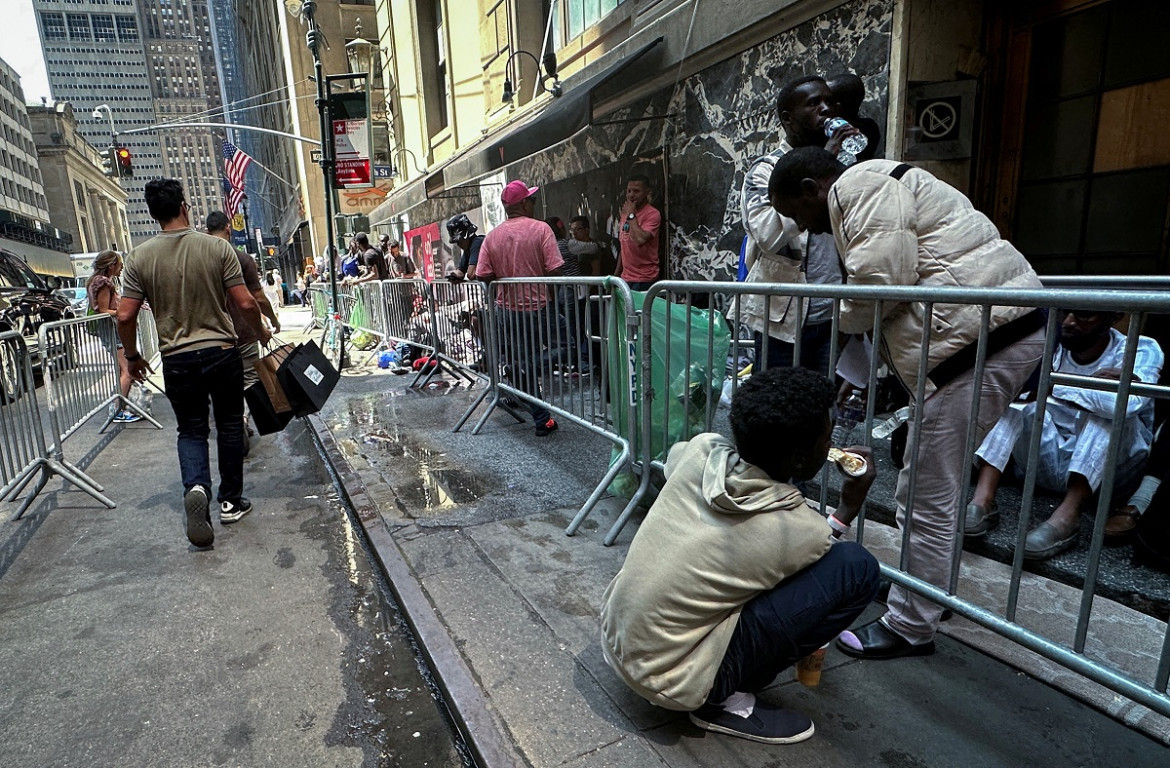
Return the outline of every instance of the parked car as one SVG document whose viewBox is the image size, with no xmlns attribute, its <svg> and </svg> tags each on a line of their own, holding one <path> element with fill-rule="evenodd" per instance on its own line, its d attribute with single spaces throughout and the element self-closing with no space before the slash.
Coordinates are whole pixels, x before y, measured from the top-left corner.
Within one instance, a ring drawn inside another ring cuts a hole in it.
<svg viewBox="0 0 1170 768">
<path fill-rule="evenodd" d="M 20 332 L 28 349 L 35 372 L 41 368 L 42 358 L 37 332 L 42 323 L 76 316 L 68 301 L 52 292 L 53 288 L 31 270 L 19 255 L 0 248 L 0 332 L 16 330 Z M 8 402 L 14 399 L 19 390 L 18 384 L 19 371 L 7 345 L 0 345 L 0 402 Z"/>
<path fill-rule="evenodd" d="M 86 287 L 62 287 L 53 291 L 53 294 L 59 296 L 67 301 L 75 316 L 82 316 L 87 314 L 88 310 L 88 295 Z"/>
</svg>

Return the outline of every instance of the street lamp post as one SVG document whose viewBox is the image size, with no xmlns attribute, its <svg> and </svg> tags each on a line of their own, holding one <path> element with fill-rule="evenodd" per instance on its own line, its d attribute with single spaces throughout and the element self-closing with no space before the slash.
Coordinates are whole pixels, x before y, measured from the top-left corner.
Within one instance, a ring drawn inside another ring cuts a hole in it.
<svg viewBox="0 0 1170 768">
<path fill-rule="evenodd" d="M 306 44 L 313 57 L 315 79 L 317 94 L 316 103 L 319 114 L 321 145 L 321 158 L 320 163 L 324 184 L 324 200 L 325 242 L 330 254 L 329 262 L 330 282 L 330 315 L 335 323 L 341 323 L 341 317 L 337 278 L 338 252 L 334 245 L 333 203 L 332 196 L 334 165 L 334 143 L 332 139 L 332 120 L 328 86 L 320 53 L 320 47 L 326 42 L 315 18 L 317 7 L 315 0 L 285 0 L 286 9 L 293 15 L 302 18 L 307 25 Z M 342 369 L 344 360 L 343 343 L 338 345 L 338 371 Z"/>
<path fill-rule="evenodd" d="M 112 111 L 109 105 L 105 104 L 101 104 L 94 108 L 92 114 L 92 118 L 100 120 L 102 116 L 102 111 L 104 110 L 109 121 L 111 137 L 110 147 L 116 146 L 117 142 L 117 134 L 112 116 Z"/>
</svg>

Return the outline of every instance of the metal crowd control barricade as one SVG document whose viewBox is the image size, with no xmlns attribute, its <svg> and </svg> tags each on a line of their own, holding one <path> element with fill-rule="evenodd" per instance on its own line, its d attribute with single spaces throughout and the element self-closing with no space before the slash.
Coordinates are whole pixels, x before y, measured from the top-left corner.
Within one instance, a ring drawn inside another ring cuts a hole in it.
<svg viewBox="0 0 1170 768">
<path fill-rule="evenodd" d="M 989 356 L 988 343 L 991 308 L 1007 306 L 1044 309 L 1048 312 L 1045 349 L 1040 365 L 1039 393 L 1032 423 L 1015 554 L 1002 606 L 986 606 L 959 595 L 962 582 L 963 515 L 957 510 L 953 531 L 952 563 L 948 583 L 932 584 L 909 573 L 908 548 L 916 517 L 908 515 L 901 534 L 901 557 L 899 565 L 881 564 L 883 577 L 1030 650 L 1163 715 L 1169 717 L 1170 635 L 1163 626 L 1160 644 L 1152 641 L 1142 656 L 1154 663 L 1140 676 L 1089 657 L 1086 651 L 1106 523 L 1111 505 L 1121 430 L 1112 431 L 1097 503 L 1087 567 L 1071 642 L 1065 644 L 1025 625 L 1020 613 L 1022 596 L 1033 598 L 1030 610 L 1043 611 L 1049 604 L 1047 595 L 1028 594 L 1022 585 L 1024 542 L 1031 523 L 1041 432 L 1051 386 L 1062 384 L 1115 393 L 1114 423 L 1123 420 L 1129 396 L 1170 398 L 1170 388 L 1137 381 L 1132 377 L 1139 331 L 1145 313 L 1170 313 L 1170 292 L 1148 288 L 1165 284 L 1105 280 L 1114 288 L 1102 290 L 1095 278 L 1084 278 L 1085 289 L 1055 287 L 1029 290 L 911 286 L 884 286 L 660 282 L 648 291 L 642 313 L 639 400 L 664 409 L 683 407 L 701 412 L 701 428 L 717 430 L 723 423 L 709 399 L 700 406 L 663 397 L 662 382 L 652 380 L 649 361 L 654 342 L 649 328 L 650 304 L 660 296 L 689 304 L 696 293 L 717 293 L 732 297 L 733 327 L 739 327 L 739 296 L 758 293 L 772 301 L 787 301 L 788 297 L 820 297 L 834 299 L 831 358 L 836 362 L 840 299 L 873 304 L 873 348 L 883 348 L 880 321 L 891 303 L 915 303 L 922 316 L 930 317 L 936 304 L 966 304 L 980 307 L 982 320 L 974 348 L 972 395 L 962 467 L 971 467 L 980 439 L 977 428 L 982 380 Z M 1061 308 L 1131 312 L 1121 380 L 1077 376 L 1051 371 L 1058 336 L 1057 311 Z M 662 469 L 664 456 L 652 454 L 650 407 L 642 411 L 642 481 L 634 500 L 648 492 L 652 474 L 646 468 Z M 925 401 L 932 324 L 925 323 L 919 345 L 919 365 L 912 403 Z M 929 463 L 908 451 L 905 472 L 908 479 L 907 508 L 913 510 L 919 475 L 931 471 Z M 871 429 L 875 422 L 875 398 L 868 399 L 863 443 L 872 445 Z M 876 354 L 869 362 L 868 388 L 874 392 L 879 365 Z M 605 540 L 611 543 L 630 515 L 623 513 Z M 921 410 L 914 408 L 910 423 L 912 435 L 921 427 Z M 972 482 L 968 474 L 963 480 L 960 498 L 967 499 Z M 858 541 L 865 541 L 864 509 L 858 519 Z M 822 474 L 821 508 L 826 506 L 827 474 Z M 803 312 L 803 302 L 792 303 L 796 312 Z M 795 359 L 800 360 L 800 341 L 796 342 Z M 666 345 L 679 335 L 667 333 Z"/>
<path fill-rule="evenodd" d="M 61 445 L 84 424 L 96 415 L 104 415 L 103 430 L 110 426 L 117 410 L 128 410 L 138 415 L 159 429 L 163 426 L 136 403 L 120 394 L 117 337 L 114 318 L 107 314 L 44 323 L 39 330 L 41 349 L 52 352 L 44 357 L 44 378 L 46 398 L 58 456 L 62 453 Z"/>
<path fill-rule="evenodd" d="M 459 431 L 486 399 L 489 405 L 471 431 L 477 435 L 498 405 L 519 421 L 524 421 L 513 405 L 517 401 L 545 407 L 557 418 L 572 422 L 612 441 L 617 450 L 606 473 L 565 531 L 573 536 L 620 471 L 634 469 L 633 436 L 637 427 L 633 407 L 615 408 L 615 401 L 622 397 L 629 406 L 636 394 L 627 386 L 638 326 L 628 285 L 617 278 L 517 278 L 496 280 L 486 287 L 487 304 L 480 315 L 486 330 L 485 362 L 489 384 L 456 423 L 452 431 Z M 505 307 L 536 307 L 546 295 L 548 304 L 533 311 L 514 311 Z M 628 345 L 612 344 L 624 334 L 630 339 Z M 619 334 L 617 326 L 623 319 L 625 324 Z"/>
<path fill-rule="evenodd" d="M 388 280 L 380 282 L 381 302 L 387 340 L 396 344 L 407 344 L 414 349 L 419 356 L 430 357 L 435 354 L 436 346 L 433 298 L 430 285 L 422 278 Z M 418 388 L 428 377 L 428 371 L 420 369 L 410 384 Z"/>
<path fill-rule="evenodd" d="M 486 330 L 486 291 L 483 283 L 472 281 L 454 283 L 447 281 L 435 281 L 427 286 L 427 303 L 429 314 L 428 336 L 432 351 L 430 356 L 435 363 L 422 368 L 413 386 L 423 386 L 433 377 L 445 371 L 464 379 L 472 386 L 482 374 L 486 378 L 486 363 L 484 337 Z"/>
<path fill-rule="evenodd" d="M 314 283 L 306 289 L 306 301 L 310 308 L 310 319 L 302 332 L 307 334 L 316 329 L 325 329 L 328 315 L 328 296 L 320 283 Z"/>
<path fill-rule="evenodd" d="M 107 507 L 114 508 L 115 504 L 102 493 L 103 488 L 79 469 L 65 462 L 58 445 L 50 446 L 46 439 L 30 356 L 21 334 L 15 331 L 0 333 L 0 373 L 4 378 L 4 387 L 0 396 L 0 486 L 0 499 L 13 500 L 36 478 L 36 484 L 21 503 L 12 520 L 20 519 L 40 493 L 52 475 L 57 475 L 76 486 Z M 67 333 L 63 335 L 64 346 L 50 350 L 42 345 L 41 349 L 68 360 L 75 366 L 84 366 L 81 350 L 73 344 L 74 339 Z"/>
</svg>

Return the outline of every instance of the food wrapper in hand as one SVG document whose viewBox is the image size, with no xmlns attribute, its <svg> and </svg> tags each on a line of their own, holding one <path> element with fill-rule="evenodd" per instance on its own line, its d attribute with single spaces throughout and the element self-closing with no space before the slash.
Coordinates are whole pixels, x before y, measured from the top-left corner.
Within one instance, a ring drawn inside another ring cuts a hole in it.
<svg viewBox="0 0 1170 768">
<path fill-rule="evenodd" d="M 859 477 L 865 474 L 867 470 L 867 461 L 861 456 L 835 447 L 829 449 L 828 460 L 838 464 L 844 470 L 847 475 L 854 477 Z"/>
</svg>

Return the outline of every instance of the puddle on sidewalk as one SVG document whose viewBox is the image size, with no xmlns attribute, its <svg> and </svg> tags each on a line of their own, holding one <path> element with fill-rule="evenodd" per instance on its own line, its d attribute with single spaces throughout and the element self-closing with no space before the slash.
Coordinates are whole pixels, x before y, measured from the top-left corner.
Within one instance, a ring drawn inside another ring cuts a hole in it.
<svg viewBox="0 0 1170 768">
<path fill-rule="evenodd" d="M 497 481 L 465 468 L 441 450 L 401 428 L 402 420 L 400 412 L 403 396 L 416 396 L 420 393 L 402 388 L 397 388 L 350 399 L 328 419 L 329 429 L 340 435 L 348 435 L 358 447 L 365 460 L 392 488 L 400 503 L 402 512 L 413 518 L 431 516 L 476 502 L 495 489 Z M 447 392 L 454 388 L 448 387 L 438 391 Z"/>
<path fill-rule="evenodd" d="M 409 463 L 414 482 L 408 485 L 395 485 L 395 492 L 409 513 L 416 516 L 424 512 L 436 512 L 475 502 L 491 490 L 489 482 L 474 473 L 453 465 L 446 453 L 434 449 L 404 434 L 395 434 L 384 429 L 373 429 L 362 434 L 359 439 L 374 455 L 367 454 L 367 459 L 377 466 L 377 456 L 390 457 L 391 461 L 402 460 Z"/>
</svg>

